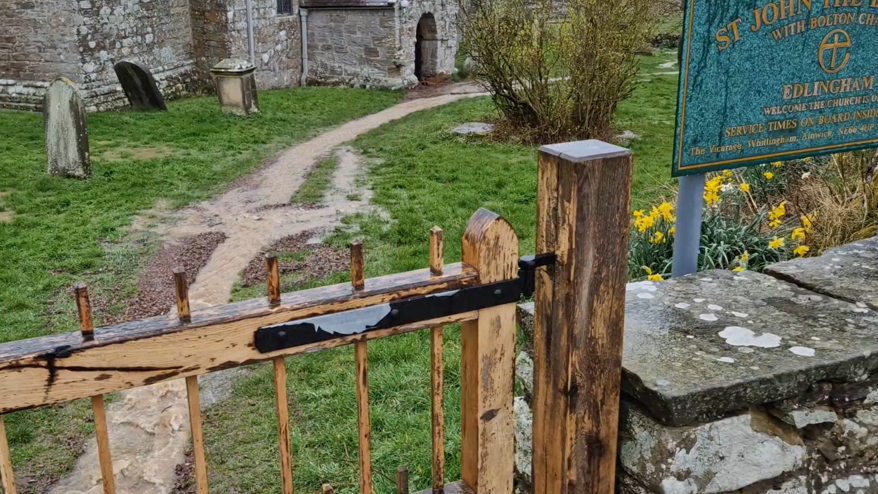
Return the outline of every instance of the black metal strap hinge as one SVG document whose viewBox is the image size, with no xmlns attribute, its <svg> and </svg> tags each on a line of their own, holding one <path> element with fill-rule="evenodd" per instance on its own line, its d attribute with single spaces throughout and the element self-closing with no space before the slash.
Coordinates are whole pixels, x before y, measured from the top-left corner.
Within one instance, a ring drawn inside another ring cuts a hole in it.
<svg viewBox="0 0 878 494">
<path fill-rule="evenodd" d="M 396 327 L 487 308 L 517 302 L 523 297 L 532 297 L 535 287 L 535 272 L 538 267 L 555 264 L 555 254 L 540 254 L 535 256 L 524 256 L 519 261 L 519 277 L 515 279 L 429 295 L 412 297 L 388 303 L 258 328 L 255 334 L 255 345 L 258 351 L 265 353 L 331 340 L 340 337 Z"/>
</svg>

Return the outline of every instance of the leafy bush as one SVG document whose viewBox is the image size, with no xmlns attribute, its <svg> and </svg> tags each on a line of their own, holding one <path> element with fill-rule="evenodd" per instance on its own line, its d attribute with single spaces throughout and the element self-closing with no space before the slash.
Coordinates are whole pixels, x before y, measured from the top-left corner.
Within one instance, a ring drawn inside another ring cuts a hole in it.
<svg viewBox="0 0 878 494">
<path fill-rule="evenodd" d="M 636 51 L 648 45 L 654 21 L 651 0 L 476 0 L 461 7 L 463 41 L 475 63 L 474 77 L 483 83 L 491 93 L 504 122 L 527 141 L 554 142 L 584 138 L 611 139 L 612 122 L 618 103 L 630 95 L 638 69 Z"/>
</svg>

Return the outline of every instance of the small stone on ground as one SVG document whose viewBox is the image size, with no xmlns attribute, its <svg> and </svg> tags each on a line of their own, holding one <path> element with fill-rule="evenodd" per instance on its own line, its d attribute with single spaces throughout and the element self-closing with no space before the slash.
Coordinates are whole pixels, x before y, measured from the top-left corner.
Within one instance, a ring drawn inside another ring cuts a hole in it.
<svg viewBox="0 0 878 494">
<path fill-rule="evenodd" d="M 481 136 L 490 134 L 494 128 L 493 124 L 478 122 L 471 122 L 460 125 L 452 130 L 453 133 L 461 135 L 477 135 Z"/>
</svg>

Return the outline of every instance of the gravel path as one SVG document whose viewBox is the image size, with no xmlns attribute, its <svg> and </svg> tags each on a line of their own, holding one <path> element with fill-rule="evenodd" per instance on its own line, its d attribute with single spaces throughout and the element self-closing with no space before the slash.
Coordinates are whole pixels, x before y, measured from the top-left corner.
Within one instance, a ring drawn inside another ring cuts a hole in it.
<svg viewBox="0 0 878 494">
<path fill-rule="evenodd" d="M 196 235 L 212 247 L 221 236 L 225 237 L 196 276 L 190 288 L 190 302 L 193 310 L 228 302 L 234 282 L 252 259 L 267 247 L 284 238 L 335 227 L 343 216 L 369 208 L 370 190 L 356 190 L 355 181 L 360 163 L 358 157 L 347 148 L 338 149 L 339 165 L 333 177 L 333 187 L 324 200 L 325 208 L 303 209 L 287 207 L 292 194 L 301 186 L 309 170 L 323 157 L 345 143 L 384 124 L 418 111 L 440 106 L 465 98 L 482 95 L 467 88 L 459 90 L 452 86 L 441 96 L 406 101 L 380 112 L 342 125 L 280 154 L 275 160 L 243 180 L 236 181 L 235 187 L 213 200 L 200 203 L 170 214 L 172 226 L 159 230 L 167 242 L 178 242 Z M 190 435 L 184 381 L 176 381 L 122 392 L 122 399 L 109 405 L 107 413 L 114 470 L 118 494 L 169 494 L 174 487 L 176 478 L 175 467 L 183 462 Z M 70 473 L 50 490 L 49 494 L 98 494 L 102 492 L 94 438 L 90 438 L 83 455 Z M 234 374 L 214 373 L 199 380 L 213 402 L 231 390 Z M 163 301 L 162 289 L 155 290 L 147 283 L 150 301 Z"/>
</svg>

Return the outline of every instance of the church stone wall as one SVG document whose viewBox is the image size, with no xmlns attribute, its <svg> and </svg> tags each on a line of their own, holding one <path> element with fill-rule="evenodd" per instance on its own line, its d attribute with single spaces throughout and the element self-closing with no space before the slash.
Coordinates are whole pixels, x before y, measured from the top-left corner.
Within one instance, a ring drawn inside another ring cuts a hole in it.
<svg viewBox="0 0 878 494">
<path fill-rule="evenodd" d="M 76 78 L 80 72 L 80 63 L 77 34 L 74 26 L 80 21 L 75 0 L 0 0 L 0 88 L 0 108 L 37 109 L 41 106 L 44 93 L 51 81 L 59 75 L 66 75 Z"/>
<path fill-rule="evenodd" d="M 81 22 L 76 26 L 82 63 L 82 86 L 90 111 L 115 108 L 127 105 L 127 101 L 117 79 L 113 68 L 114 64 L 122 60 L 137 61 L 151 70 L 165 97 L 170 99 L 190 92 L 197 76 L 192 51 L 192 31 L 190 17 L 189 0 L 81 0 L 79 4 Z"/>
</svg>

